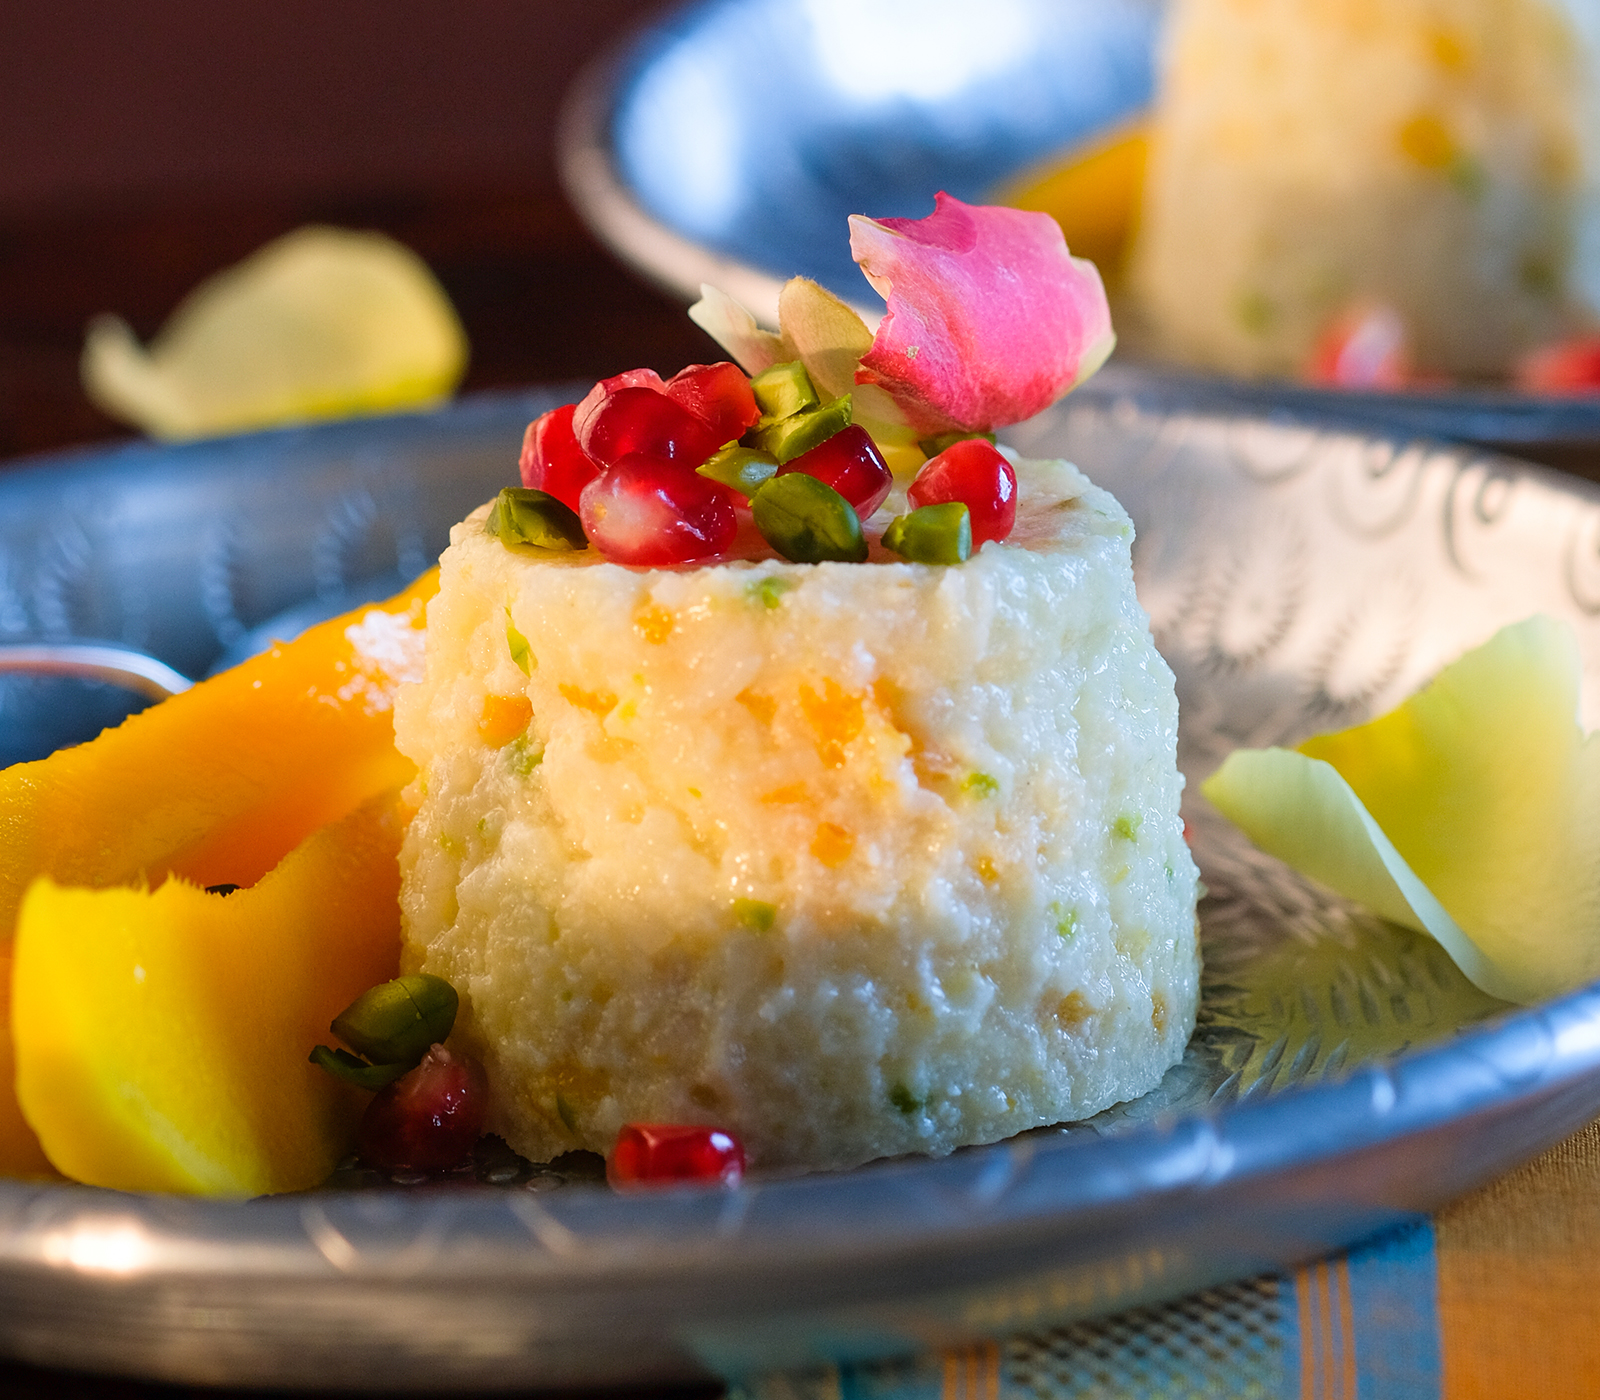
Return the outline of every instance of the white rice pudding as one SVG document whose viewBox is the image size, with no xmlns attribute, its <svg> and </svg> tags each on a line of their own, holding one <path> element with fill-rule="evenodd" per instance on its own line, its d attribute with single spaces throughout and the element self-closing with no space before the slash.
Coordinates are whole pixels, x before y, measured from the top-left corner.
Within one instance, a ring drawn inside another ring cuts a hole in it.
<svg viewBox="0 0 1600 1400">
<path fill-rule="evenodd" d="M 1159 353 L 1236 373 L 1298 374 L 1330 321 L 1346 309 L 1375 301 L 1392 306 L 1409 327 L 1420 367 L 1456 376 L 1503 375 L 1523 351 L 1569 332 L 1600 309 L 1600 226 L 1594 186 L 1600 174 L 1600 126 L 1594 49 L 1600 18 L 1593 0 L 1176 0 L 1168 11 L 1162 82 L 1132 277 Z"/>
<path fill-rule="evenodd" d="M 403 689 L 395 711 L 398 746 L 419 765 L 418 810 L 402 851 L 406 967 L 447 977 L 463 995 L 455 1041 L 484 1060 L 493 1093 L 489 1127 L 535 1161 L 578 1147 L 606 1153 L 625 1122 L 711 1122 L 737 1133 L 756 1166 L 827 1168 L 905 1152 L 937 1153 L 1088 1115 L 1151 1089 L 1184 1051 L 1197 1008 L 1196 870 L 1181 834 L 1174 685 L 1133 591 L 1127 514 L 1070 464 L 1020 463 L 1021 507 L 1014 535 L 952 568 L 903 563 L 876 549 L 869 564 L 794 565 L 772 557 L 654 571 L 504 544 L 484 531 L 485 507 L 454 529 L 428 619 L 426 679 Z"/>
</svg>

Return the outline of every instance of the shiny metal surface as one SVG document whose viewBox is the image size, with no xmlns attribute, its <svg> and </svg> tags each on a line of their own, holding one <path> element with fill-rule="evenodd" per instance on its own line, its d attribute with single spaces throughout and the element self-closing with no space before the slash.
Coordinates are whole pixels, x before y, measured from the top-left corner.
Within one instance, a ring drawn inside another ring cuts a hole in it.
<svg viewBox="0 0 1600 1400">
<path fill-rule="evenodd" d="M 1081 1123 L 934 1160 L 897 1160 L 842 1174 L 754 1181 L 735 1193 L 686 1190 L 626 1198 L 595 1188 L 305 1194 L 242 1204 L 131 1196 L 66 1186 L 0 1183 L 0 1349 L 27 1360 L 185 1381 L 366 1388 L 496 1388 L 644 1381 L 903 1351 L 1100 1313 L 1306 1259 L 1429 1209 L 1516 1163 L 1600 1113 L 1600 987 L 1518 1011 L 1475 993 L 1432 943 L 1334 901 L 1251 850 L 1200 801 L 1195 784 L 1233 745 L 1287 740 L 1382 709 L 1496 625 L 1542 609 L 1572 622 L 1586 663 L 1588 724 L 1600 720 L 1600 490 L 1471 451 L 1303 428 L 1245 414 L 1169 411 L 1153 389 L 1110 379 L 1012 433 L 1025 452 L 1070 455 L 1126 502 L 1139 528 L 1135 567 L 1158 640 L 1178 675 L 1189 816 L 1209 895 L 1202 908 L 1206 969 L 1201 1024 L 1185 1058 L 1147 1098 Z M 511 478 L 522 427 L 552 396 L 480 398 L 442 413 L 200 444 L 88 454 L 0 479 L 0 573 L 14 622 L 54 621 L 133 641 L 194 674 L 260 618 L 309 593 L 427 559 L 451 521 Z"/>
<path fill-rule="evenodd" d="M 151 700 L 160 700 L 191 688 L 193 681 L 154 658 L 132 648 L 88 643 L 0 644 L 0 674 L 15 673 L 73 676 L 113 683 Z"/>
<path fill-rule="evenodd" d="M 815 277 L 875 321 L 884 307 L 849 257 L 847 215 L 923 216 L 941 187 L 968 201 L 983 201 L 998 183 L 1145 107 L 1154 88 L 1152 51 L 1162 0 L 988 0 L 705 0 L 635 34 L 585 73 L 569 94 L 560 141 L 561 172 L 576 207 L 619 256 L 688 302 L 704 281 L 718 286 L 775 327 L 779 288 L 793 274 Z M 1600 397 L 1553 400 L 1488 389 L 1347 393 L 1281 383 L 1244 384 L 1197 372 L 1162 373 L 1168 395 L 1200 409 L 1224 401 L 1478 443 L 1600 477 Z"/>
<path fill-rule="evenodd" d="M 622 257 L 690 300 L 703 280 L 715 283 L 775 325 L 777 289 L 788 276 L 804 273 L 879 316 L 883 307 L 850 258 L 845 220 L 850 213 L 915 217 L 930 212 L 936 189 L 979 202 L 995 181 L 1143 108 L 1153 92 L 1152 47 L 1161 0 L 846 0 L 714 0 L 682 9 L 640 33 L 583 76 L 570 95 L 559 147 L 564 178 L 579 210 Z"/>
</svg>

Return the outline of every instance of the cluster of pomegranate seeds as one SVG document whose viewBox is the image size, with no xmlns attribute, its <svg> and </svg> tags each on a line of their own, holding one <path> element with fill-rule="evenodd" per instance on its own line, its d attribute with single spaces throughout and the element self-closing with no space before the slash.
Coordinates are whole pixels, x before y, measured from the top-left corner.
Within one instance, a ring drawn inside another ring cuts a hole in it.
<svg viewBox="0 0 1600 1400">
<path fill-rule="evenodd" d="M 866 430 L 858 425 L 850 425 L 777 469 L 777 477 L 799 471 L 824 482 L 848 501 L 862 520 L 866 520 L 884 503 L 892 485 L 892 475 L 882 455 Z"/>
<path fill-rule="evenodd" d="M 696 475 L 694 469 L 725 444 L 736 441 L 761 417 L 747 378 L 735 364 L 692 365 L 665 382 L 654 370 L 637 369 L 599 381 L 579 404 L 550 411 L 528 426 L 519 463 L 522 485 L 547 492 L 580 514 L 588 538 L 611 559 L 627 564 L 660 565 L 691 562 L 725 552 L 737 531 L 736 497 L 728 488 Z"/>
<path fill-rule="evenodd" d="M 757 388 L 781 373 L 801 389 L 793 405 L 761 399 L 739 366 L 725 362 L 691 366 L 666 381 L 651 369 L 637 369 L 599 381 L 580 403 L 545 413 L 527 428 L 520 461 L 522 486 L 547 492 L 578 514 L 585 537 L 612 561 L 635 566 L 667 566 L 714 558 L 733 548 L 747 500 L 759 529 L 784 557 L 803 562 L 867 557 L 859 525 L 882 506 L 894 483 L 885 459 L 865 427 L 849 423 L 849 398 L 820 403 L 800 362 L 779 366 L 758 378 Z M 907 492 L 912 514 L 895 523 L 884 544 L 920 562 L 956 563 L 987 541 L 1005 539 L 1015 524 L 1017 485 L 1012 467 L 988 440 L 959 439 L 925 464 Z M 775 487 L 778 479 L 800 475 L 823 485 L 805 492 Z M 757 470 L 736 470 L 724 460 L 732 451 L 757 464 Z M 800 443 L 808 433 L 815 446 L 786 458 Z M 927 506 L 951 507 L 942 513 L 914 514 Z"/>
<path fill-rule="evenodd" d="M 1017 482 L 1012 466 L 993 444 L 983 438 L 967 438 L 956 442 L 925 463 L 908 489 L 907 498 L 911 508 L 959 502 L 969 507 L 972 549 L 978 549 L 985 541 L 1005 539 L 1014 527 L 1017 507 Z"/>
<path fill-rule="evenodd" d="M 452 1053 L 442 1044 L 434 1044 L 413 1070 L 378 1092 L 368 1106 L 359 1128 L 358 1151 L 365 1163 L 381 1170 L 443 1171 L 467 1161 L 482 1131 L 488 1096 L 487 1076 L 473 1058 Z"/>
<path fill-rule="evenodd" d="M 733 1135 L 715 1127 L 675 1124 L 629 1124 L 622 1127 L 607 1163 L 607 1180 L 616 1188 L 679 1182 L 717 1183 L 731 1187 L 740 1183 L 746 1166 L 743 1147 Z"/>
</svg>

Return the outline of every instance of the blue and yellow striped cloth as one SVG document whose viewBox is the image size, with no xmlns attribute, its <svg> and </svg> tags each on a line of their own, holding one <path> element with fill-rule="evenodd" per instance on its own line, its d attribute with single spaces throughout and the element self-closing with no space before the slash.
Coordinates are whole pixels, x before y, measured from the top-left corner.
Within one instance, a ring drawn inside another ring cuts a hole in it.
<svg viewBox="0 0 1600 1400">
<path fill-rule="evenodd" d="M 1063 1400 L 1228 1397 L 1256 1400 L 1484 1400 L 1600 1397 L 1600 1127 L 1598 1122 L 1521 1169 L 1435 1216 L 1343 1255 L 1278 1276 L 1256 1279 L 1114 1317 L 917 1358 L 755 1378 L 733 1385 L 730 1400 Z"/>
</svg>

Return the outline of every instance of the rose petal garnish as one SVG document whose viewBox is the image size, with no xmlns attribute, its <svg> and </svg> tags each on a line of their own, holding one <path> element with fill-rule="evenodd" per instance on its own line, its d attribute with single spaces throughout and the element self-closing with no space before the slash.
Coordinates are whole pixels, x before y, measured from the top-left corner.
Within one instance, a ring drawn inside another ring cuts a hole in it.
<svg viewBox="0 0 1600 1400">
<path fill-rule="evenodd" d="M 1309 740 L 1297 748 L 1236 751 L 1204 785 L 1205 795 L 1261 848 L 1382 916 L 1434 936 L 1471 981 L 1491 995 L 1528 1004 L 1600 977 L 1600 737 L 1583 735 L 1576 721 L 1580 664 L 1571 631 L 1551 618 L 1535 617 L 1511 626 L 1444 669 L 1431 684 L 1389 714 L 1362 726 Z"/>
<path fill-rule="evenodd" d="M 689 308 L 689 317 L 718 343 L 748 375 L 755 376 L 776 365 L 799 358 L 798 353 L 787 337 L 763 329 L 745 307 L 722 291 L 708 284 L 701 284 L 701 299 Z"/>
<path fill-rule="evenodd" d="M 1088 261 L 1070 256 L 1058 224 L 1048 215 L 991 206 L 970 206 L 940 191 L 933 214 L 921 220 L 850 218 L 852 254 L 873 286 L 885 297 L 889 307 L 857 375 L 857 383 L 880 385 L 891 394 L 923 437 L 954 429 L 987 429 L 1021 421 L 1049 406 L 1097 370 L 1115 346 L 1109 310 L 1098 270 Z"/>
</svg>

